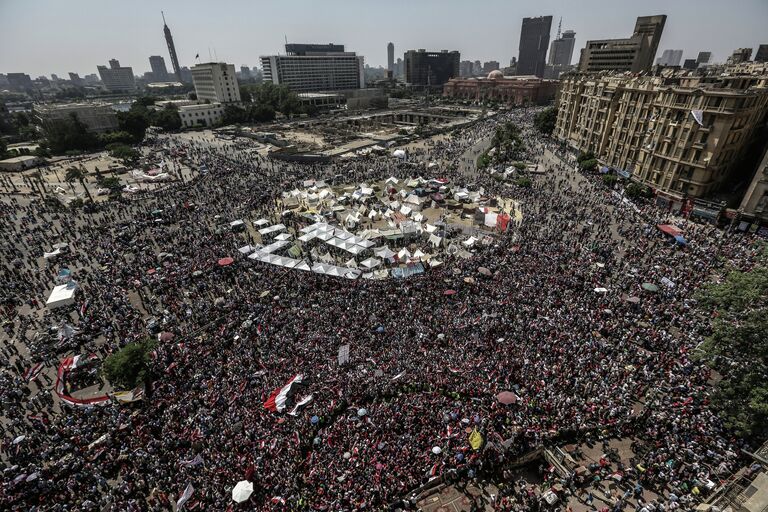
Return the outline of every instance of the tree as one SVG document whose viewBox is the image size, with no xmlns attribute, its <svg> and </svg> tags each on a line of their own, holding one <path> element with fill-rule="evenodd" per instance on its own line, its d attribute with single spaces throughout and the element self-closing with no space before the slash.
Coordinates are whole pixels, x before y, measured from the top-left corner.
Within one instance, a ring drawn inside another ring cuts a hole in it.
<svg viewBox="0 0 768 512">
<path fill-rule="evenodd" d="M 768 269 L 765 246 L 759 262 L 751 271 L 731 270 L 722 282 L 710 284 L 698 294 L 699 306 L 706 312 L 712 314 L 712 333 L 700 347 L 699 357 L 722 375 L 723 379 L 717 385 L 712 401 L 713 406 L 728 427 L 733 429 L 740 435 L 759 443 L 768 437 L 768 335 Z"/>
<path fill-rule="evenodd" d="M 0 138 L 0 159 L 2 159 L 6 157 L 7 147 L 7 145 L 5 141 L 1 136 Z"/>
<path fill-rule="evenodd" d="M 125 164 L 131 163 L 137 161 L 141 154 L 136 150 L 127 145 L 118 143 L 108 144 L 107 149 L 109 150 L 110 156 L 121 160 Z"/>
<path fill-rule="evenodd" d="M 88 131 L 87 127 L 78 118 L 74 111 L 67 119 L 46 124 L 46 144 L 52 153 L 58 154 L 65 153 L 69 151 L 77 151 L 79 152 L 91 150 L 100 146 L 100 139 Z"/>
<path fill-rule="evenodd" d="M 577 162 L 581 164 L 583 161 L 595 159 L 596 158 L 593 152 L 591 151 L 587 152 L 581 151 L 577 157 Z"/>
<path fill-rule="evenodd" d="M 532 186 L 532 182 L 530 178 L 526 176 L 522 176 L 524 177 L 517 178 L 515 181 L 515 185 L 520 186 L 518 187 L 528 188 Z"/>
<path fill-rule="evenodd" d="M 111 194 L 118 193 L 122 190 L 122 185 L 119 178 L 112 176 L 102 179 L 99 185 L 107 189 L 109 189 Z"/>
<path fill-rule="evenodd" d="M 625 193 L 628 197 L 633 199 L 637 198 L 646 197 L 646 198 L 651 196 L 651 192 L 650 188 L 644 185 L 638 183 L 632 182 L 625 187 Z"/>
<path fill-rule="evenodd" d="M 83 188 L 88 198 L 91 202 L 93 201 L 92 197 L 85 183 L 85 178 L 86 174 L 79 168 L 71 167 L 66 170 L 65 179 L 71 186 L 74 181 L 78 181 Z M 74 187 L 73 192 L 74 194 Z"/>
<path fill-rule="evenodd" d="M 145 105 L 137 102 L 133 104 L 128 112 L 118 112 L 118 120 L 119 130 L 124 131 L 130 134 L 134 144 L 143 141 L 146 130 L 150 124 L 150 112 Z"/>
<path fill-rule="evenodd" d="M 178 111 L 178 107 L 169 103 L 165 108 L 156 111 L 151 114 L 151 125 L 159 127 L 166 131 L 171 131 L 180 129 L 182 124 Z"/>
<path fill-rule="evenodd" d="M 602 179 L 603 183 L 610 188 L 611 188 L 615 185 L 618 180 L 618 176 L 611 174 L 603 174 Z"/>
<path fill-rule="evenodd" d="M 222 124 L 237 124 L 245 122 L 248 120 L 248 112 L 244 109 L 238 106 L 229 104 L 225 106 L 222 119 Z"/>
<path fill-rule="evenodd" d="M 150 355 L 155 346 L 153 340 L 147 339 L 143 341 L 131 343 L 106 358 L 102 366 L 103 374 L 113 387 L 120 389 L 132 389 L 140 383 L 146 382 L 151 378 L 150 361 Z"/>
<path fill-rule="evenodd" d="M 538 131 L 545 135 L 551 135 L 555 128 L 558 112 L 557 107 L 551 107 L 542 111 L 535 116 L 534 125 Z"/>
<path fill-rule="evenodd" d="M 144 106 L 145 107 L 151 106 L 155 104 L 155 99 L 151 97 L 147 96 L 142 96 L 135 100 L 135 104 Z"/>
<path fill-rule="evenodd" d="M 271 106 L 267 105 L 252 105 L 248 111 L 248 117 L 251 122 L 266 122 L 273 121 L 276 116 L 275 110 Z"/>
<path fill-rule="evenodd" d="M 580 161 L 579 164 L 582 170 L 587 171 L 592 171 L 596 168 L 598 163 L 596 159 L 592 158 Z"/>
<path fill-rule="evenodd" d="M 240 86 L 239 89 L 241 100 L 242 102 L 249 103 L 252 101 L 252 96 L 249 88 L 245 86 Z"/>
</svg>

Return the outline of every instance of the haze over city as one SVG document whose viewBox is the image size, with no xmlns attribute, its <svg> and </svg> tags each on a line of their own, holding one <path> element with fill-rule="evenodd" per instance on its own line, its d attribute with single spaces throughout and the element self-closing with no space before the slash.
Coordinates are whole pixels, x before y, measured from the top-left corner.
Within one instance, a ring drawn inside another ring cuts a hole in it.
<svg viewBox="0 0 768 512">
<path fill-rule="evenodd" d="M 764 32 L 768 13 L 768 2 L 761 0 L 740 0 L 734 3 L 717 0 L 634 1 L 586 0 L 577 2 L 484 0 L 470 3 L 456 0 L 395 0 L 387 2 L 342 0 L 277 2 L 236 0 L 214 5 L 203 0 L 177 1 L 136 0 L 129 2 L 36 0 L 0 2 L 0 72 L 24 72 L 35 76 L 53 73 L 63 76 L 72 71 L 82 75 L 95 72 L 97 65 L 115 57 L 138 72 L 148 70 L 147 55 L 165 54 L 160 11 L 164 10 L 175 38 L 180 64 L 192 66 L 198 53 L 202 61 L 219 60 L 251 66 L 259 66 L 258 57 L 283 51 L 284 42 L 338 43 L 363 56 L 368 66 L 386 66 L 386 42 L 393 41 L 399 58 L 407 49 L 459 50 L 464 58 L 483 61 L 496 60 L 505 65 L 518 53 L 521 17 L 553 15 L 553 29 L 562 16 L 564 29 L 575 30 L 578 49 L 586 40 L 623 37 L 632 30 L 633 20 L 640 15 L 667 14 L 668 20 L 659 48 L 683 48 L 685 58 L 694 58 L 699 51 L 712 51 L 715 61 L 724 62 L 734 48 L 756 46 Z"/>
<path fill-rule="evenodd" d="M 768 506 L 768 12 L 767 0 L 596 0 L 188 1 L 0 0 L 0 512 L 767 512 Z"/>
</svg>

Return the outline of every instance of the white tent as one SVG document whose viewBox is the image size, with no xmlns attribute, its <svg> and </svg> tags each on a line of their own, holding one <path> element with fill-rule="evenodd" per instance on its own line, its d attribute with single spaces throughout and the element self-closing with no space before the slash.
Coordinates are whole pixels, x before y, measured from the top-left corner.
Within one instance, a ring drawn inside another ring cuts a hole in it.
<svg viewBox="0 0 768 512">
<path fill-rule="evenodd" d="M 438 267 L 436 266 L 442 265 L 442 262 L 434 258 L 432 258 L 429 263 L 430 267 Z"/>
<path fill-rule="evenodd" d="M 391 258 L 396 254 L 387 247 L 385 246 L 380 248 L 375 248 L 373 251 L 375 255 L 381 258 Z"/>
<path fill-rule="evenodd" d="M 385 183 L 389 184 L 393 184 L 395 185 L 399 183 L 399 180 L 393 176 L 389 178 L 388 178 Z"/>
<path fill-rule="evenodd" d="M 298 264 L 293 268 L 300 270 L 306 271 L 310 271 L 312 270 L 310 266 L 305 262 L 307 261 L 302 261 L 302 262 Z"/>
<path fill-rule="evenodd" d="M 443 241 L 443 238 L 432 234 L 429 238 L 429 243 L 434 247 L 439 247 Z"/>
<path fill-rule="evenodd" d="M 398 256 L 399 259 L 403 260 L 411 257 L 411 253 L 406 249 L 408 248 L 404 248 L 399 251 Z"/>
<path fill-rule="evenodd" d="M 276 240 L 282 241 L 289 240 L 294 236 L 289 233 L 282 233 L 274 238 Z"/>
<path fill-rule="evenodd" d="M 269 221 L 267 219 L 261 218 L 254 222 L 254 224 L 258 227 L 266 226 L 269 225 Z"/>
<path fill-rule="evenodd" d="M 416 258 L 421 259 L 425 257 L 427 255 L 421 251 L 422 250 L 418 249 L 413 253 L 413 257 Z"/>
<path fill-rule="evenodd" d="M 46 302 L 46 306 L 50 309 L 53 309 L 73 304 L 75 301 L 75 294 L 78 287 L 74 281 L 66 284 L 55 286 Z"/>
<path fill-rule="evenodd" d="M 461 243 L 465 246 L 468 247 L 472 247 L 477 241 L 477 240 L 474 236 L 470 236 L 470 238 L 463 242 Z"/>
<path fill-rule="evenodd" d="M 439 229 L 435 226 L 428 223 L 426 225 L 426 231 L 431 234 L 438 230 Z"/>
<path fill-rule="evenodd" d="M 249 254 L 254 251 L 254 247 L 250 245 L 246 245 L 239 248 L 238 247 L 238 252 L 242 254 Z"/>
<path fill-rule="evenodd" d="M 406 157 L 406 152 L 402 149 L 397 149 L 391 154 L 395 157 L 401 159 L 405 159 Z"/>
<path fill-rule="evenodd" d="M 367 268 L 371 269 L 376 267 L 380 265 L 382 261 L 375 258 L 369 258 L 361 262 L 361 266 L 362 265 Z"/>
<path fill-rule="evenodd" d="M 239 219 L 229 223 L 230 227 L 232 228 L 236 228 L 240 226 L 244 225 L 244 221 L 240 219 Z"/>
</svg>

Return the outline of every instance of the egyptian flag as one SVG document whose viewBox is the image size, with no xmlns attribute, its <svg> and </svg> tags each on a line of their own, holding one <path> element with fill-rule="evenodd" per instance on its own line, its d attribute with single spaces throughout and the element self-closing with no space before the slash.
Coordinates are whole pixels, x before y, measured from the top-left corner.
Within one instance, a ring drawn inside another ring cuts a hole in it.
<svg viewBox="0 0 768 512">
<path fill-rule="evenodd" d="M 37 377 L 41 372 L 44 366 L 42 362 L 40 362 L 29 368 L 24 372 L 23 377 L 26 381 L 30 382 L 37 378 Z"/>
<path fill-rule="evenodd" d="M 297 374 L 292 378 L 283 386 L 274 390 L 269 397 L 263 404 L 265 408 L 273 412 L 282 412 L 289 406 L 289 402 L 292 402 L 292 397 L 302 385 L 303 378 L 303 374 Z"/>
</svg>

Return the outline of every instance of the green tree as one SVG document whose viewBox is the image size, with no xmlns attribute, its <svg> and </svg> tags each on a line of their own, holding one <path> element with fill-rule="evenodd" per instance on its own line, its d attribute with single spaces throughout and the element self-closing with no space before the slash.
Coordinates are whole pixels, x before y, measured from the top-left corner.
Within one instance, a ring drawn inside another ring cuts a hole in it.
<svg viewBox="0 0 768 512">
<path fill-rule="evenodd" d="M 596 159 L 592 158 L 590 159 L 582 160 L 579 164 L 582 170 L 587 171 L 591 171 L 595 169 L 597 167 L 598 163 Z"/>
<path fill-rule="evenodd" d="M 237 124 L 245 122 L 248 120 L 248 112 L 244 109 L 238 106 L 234 105 L 226 105 L 223 114 L 222 119 L 222 123 L 226 125 L 229 124 Z"/>
<path fill-rule="evenodd" d="M 89 200 L 92 202 L 93 200 L 89 190 L 85 183 L 85 172 L 79 168 L 71 167 L 66 170 L 65 176 L 65 180 L 69 183 L 72 188 L 72 182 L 78 181 L 83 188 Z M 74 187 L 73 192 L 74 194 Z"/>
<path fill-rule="evenodd" d="M 121 160 L 123 164 L 127 164 L 135 162 L 139 159 L 140 155 L 139 151 L 127 145 L 118 143 L 108 144 L 107 149 L 109 150 L 110 156 Z"/>
<path fill-rule="evenodd" d="M 240 86 L 239 89 L 240 94 L 242 103 L 243 102 L 248 103 L 252 101 L 252 96 L 250 90 L 247 86 Z"/>
<path fill-rule="evenodd" d="M 580 163 L 587 160 L 591 160 L 596 158 L 593 152 L 592 151 L 586 152 L 582 151 L 578 154 L 577 158 L 577 162 Z"/>
<path fill-rule="evenodd" d="M 133 143 L 140 143 L 144 138 L 146 131 L 150 124 L 150 112 L 145 105 L 137 102 L 133 104 L 128 112 L 118 112 L 118 123 L 120 131 L 124 131 L 130 134 Z"/>
<path fill-rule="evenodd" d="M 268 105 L 257 104 L 250 107 L 248 111 L 248 117 L 251 122 L 267 122 L 275 120 L 276 114 L 275 109 Z"/>
<path fill-rule="evenodd" d="M 0 139 L 0 159 L 6 158 L 7 149 L 7 145 L 5 141 L 1 136 Z"/>
<path fill-rule="evenodd" d="M 605 185 L 609 187 L 613 187 L 616 183 L 618 181 L 618 177 L 616 175 L 610 174 L 605 174 L 602 176 L 602 180 Z"/>
<path fill-rule="evenodd" d="M 131 343 L 105 358 L 102 368 L 103 374 L 113 387 L 127 390 L 132 389 L 141 383 L 148 381 L 151 377 L 150 362 L 150 355 L 156 344 L 152 340 L 148 339 L 143 341 Z"/>
<path fill-rule="evenodd" d="M 625 187 L 625 193 L 628 197 L 633 199 L 638 198 L 651 196 L 651 192 L 650 188 L 644 185 L 638 183 L 632 182 Z"/>
<path fill-rule="evenodd" d="M 701 291 L 698 297 L 700 307 L 712 315 L 712 333 L 700 347 L 699 357 L 721 374 L 723 378 L 717 385 L 712 403 L 727 426 L 751 440 L 759 443 L 768 437 L 768 334 L 768 270 L 765 245 L 759 263 L 749 271 L 731 270 L 722 282 L 710 284 Z"/>
<path fill-rule="evenodd" d="M 109 189 L 111 194 L 119 193 L 122 189 L 122 185 L 120 181 L 117 177 L 111 176 L 101 180 L 100 185 L 104 188 Z"/>
<path fill-rule="evenodd" d="M 558 112 L 557 107 L 550 107 L 537 114 L 534 119 L 534 125 L 538 131 L 545 135 L 551 135 L 555 128 Z"/>
<path fill-rule="evenodd" d="M 160 109 L 152 113 L 150 117 L 151 125 L 159 127 L 166 131 L 171 131 L 180 129 L 182 125 L 177 106 L 169 104 L 162 109 Z"/>
<path fill-rule="evenodd" d="M 155 104 L 155 99 L 151 97 L 147 96 L 142 96 L 135 100 L 135 104 L 140 105 L 147 107 L 151 106 Z"/>
<path fill-rule="evenodd" d="M 530 178 L 526 176 L 522 176 L 524 177 L 517 178 L 515 181 L 515 185 L 525 188 L 529 188 L 532 186 L 532 182 Z"/>
</svg>

